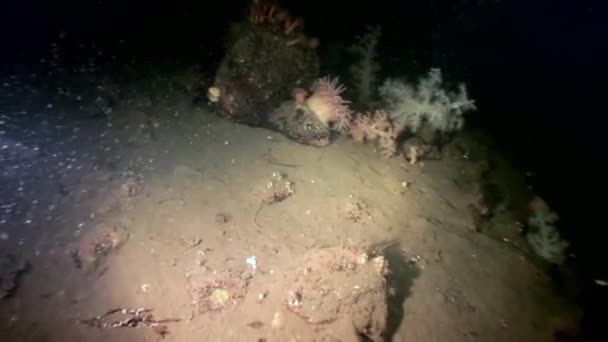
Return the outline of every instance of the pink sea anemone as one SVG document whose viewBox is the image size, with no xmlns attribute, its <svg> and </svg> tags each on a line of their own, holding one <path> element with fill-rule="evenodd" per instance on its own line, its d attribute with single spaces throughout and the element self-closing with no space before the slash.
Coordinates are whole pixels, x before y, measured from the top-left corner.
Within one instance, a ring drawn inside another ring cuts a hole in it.
<svg viewBox="0 0 608 342">
<path fill-rule="evenodd" d="M 340 84 L 338 77 L 331 79 L 329 75 L 314 82 L 311 88 L 312 95 L 308 99 L 306 104 L 311 111 L 326 125 L 332 124 L 335 129 L 342 131 L 347 131 L 349 127 L 352 113 L 349 107 L 350 101 L 344 100 L 341 95 L 346 89 L 345 85 Z"/>
</svg>

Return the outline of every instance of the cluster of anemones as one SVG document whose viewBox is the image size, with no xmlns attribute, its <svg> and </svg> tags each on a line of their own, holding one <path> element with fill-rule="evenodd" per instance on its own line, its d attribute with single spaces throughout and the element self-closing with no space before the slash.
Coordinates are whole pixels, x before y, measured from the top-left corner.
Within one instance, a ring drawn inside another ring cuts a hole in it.
<svg viewBox="0 0 608 342">
<path fill-rule="evenodd" d="M 311 49 L 316 49 L 319 45 L 319 39 L 315 37 L 308 37 L 301 32 L 297 33 L 296 30 L 300 27 L 300 32 L 303 25 L 303 20 L 300 18 L 295 18 L 289 15 L 287 10 L 274 1 L 270 0 L 252 0 L 248 12 L 248 18 L 251 23 L 256 25 L 267 24 L 277 26 L 282 30 L 285 35 L 291 35 L 295 33 L 294 38 L 287 41 L 286 46 L 300 46 Z"/>
<path fill-rule="evenodd" d="M 314 82 L 311 88 L 312 95 L 306 101 L 306 105 L 310 111 L 314 113 L 320 121 L 329 126 L 330 124 L 335 129 L 341 131 L 348 131 L 350 124 L 352 112 L 349 106 L 350 102 L 342 98 L 341 94 L 346 90 L 345 86 L 339 83 L 339 78 L 331 78 L 327 76 Z"/>
<path fill-rule="evenodd" d="M 285 34 L 291 34 L 298 27 L 302 25 L 302 18 L 294 18 L 289 15 L 288 11 L 275 2 L 270 0 L 252 0 L 248 12 L 249 12 L 248 17 L 250 22 L 254 24 L 262 24 L 266 23 L 273 24 L 283 24 Z"/>
</svg>

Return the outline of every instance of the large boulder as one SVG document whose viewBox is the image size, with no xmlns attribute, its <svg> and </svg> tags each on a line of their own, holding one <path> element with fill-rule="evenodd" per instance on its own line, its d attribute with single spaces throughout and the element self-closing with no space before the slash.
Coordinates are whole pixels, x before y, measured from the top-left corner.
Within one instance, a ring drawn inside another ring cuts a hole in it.
<svg viewBox="0 0 608 342">
<path fill-rule="evenodd" d="M 213 87 L 220 93 L 216 100 L 222 115 L 236 122 L 254 126 L 261 126 L 276 130 L 299 142 L 316 145 L 323 145 L 318 142 L 329 143 L 330 129 L 322 123 L 309 111 L 300 110 L 289 102 L 282 106 L 285 102 L 290 100 L 293 89 L 304 87 L 309 87 L 318 76 L 319 70 L 319 61 L 316 49 L 319 40 L 305 36 L 301 28 L 301 20 L 291 18 L 287 12 L 276 4 L 272 5 L 261 1 L 253 1 L 249 13 L 249 19 L 235 26 L 231 34 L 229 47 L 217 71 Z"/>
</svg>

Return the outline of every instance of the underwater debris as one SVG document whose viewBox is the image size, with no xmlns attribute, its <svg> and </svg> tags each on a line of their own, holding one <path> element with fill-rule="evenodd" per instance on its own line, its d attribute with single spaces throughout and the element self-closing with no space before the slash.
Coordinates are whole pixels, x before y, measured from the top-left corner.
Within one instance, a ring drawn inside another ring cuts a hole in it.
<svg viewBox="0 0 608 342">
<path fill-rule="evenodd" d="M 229 222 L 231 219 L 232 218 L 230 214 L 222 212 L 216 214 L 215 219 L 216 223 L 220 224 L 224 224 Z"/>
<path fill-rule="evenodd" d="M 103 328 L 114 328 L 129 327 L 133 328 L 148 327 L 164 338 L 169 332 L 166 324 L 180 322 L 182 319 L 174 318 L 158 320 L 153 317 L 151 309 L 141 308 L 136 309 L 124 308 L 115 308 L 108 311 L 101 315 L 88 319 L 87 319 L 77 321 L 90 327 Z"/>
<path fill-rule="evenodd" d="M 346 219 L 351 221 L 357 223 L 364 219 L 374 220 L 369 210 L 368 206 L 366 202 L 351 195 L 349 200 L 344 207 L 342 211 Z"/>
<path fill-rule="evenodd" d="M 246 259 L 246 263 L 251 267 L 253 271 L 257 270 L 257 260 L 256 256 L 251 256 Z"/>
<path fill-rule="evenodd" d="M 198 272 L 188 274 L 188 291 L 193 299 L 193 303 L 198 313 L 204 313 L 212 311 L 219 311 L 231 305 L 235 305 L 243 299 L 247 292 L 251 276 L 249 271 L 238 272 L 230 270 L 228 271 L 218 272 L 211 275 L 207 272 Z"/>
<path fill-rule="evenodd" d="M 96 271 L 104 257 L 108 255 L 111 251 L 115 251 L 123 246 L 129 238 L 129 233 L 124 227 L 118 226 L 110 228 L 101 223 L 100 226 L 90 231 L 89 236 L 84 236 L 81 243 L 70 250 L 70 255 L 76 268 L 83 270 L 86 273 Z"/>
<path fill-rule="evenodd" d="M 279 166 L 284 167 L 294 168 L 301 167 L 301 165 L 297 164 L 292 164 L 279 161 L 274 157 L 272 153 L 272 149 L 269 148 L 265 156 L 268 163 Z"/>
<path fill-rule="evenodd" d="M 290 197 L 295 193 L 294 183 L 288 180 L 286 175 L 278 173 L 274 173 L 271 180 L 266 184 L 266 189 L 260 194 L 261 198 L 260 205 L 254 216 L 253 220 L 257 227 L 261 229 L 262 228 L 257 222 L 257 217 L 264 207 L 275 204 L 281 202 Z"/>
</svg>

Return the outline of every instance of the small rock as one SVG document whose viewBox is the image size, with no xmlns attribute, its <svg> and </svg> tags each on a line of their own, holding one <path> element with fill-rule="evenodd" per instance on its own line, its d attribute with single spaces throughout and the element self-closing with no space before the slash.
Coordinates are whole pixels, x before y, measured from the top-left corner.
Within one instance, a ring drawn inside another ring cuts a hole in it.
<svg viewBox="0 0 608 342">
<path fill-rule="evenodd" d="M 216 223 L 220 224 L 224 224 L 230 221 L 231 219 L 231 215 L 223 212 L 219 212 L 221 213 L 217 213 L 215 219 L 216 219 Z"/>
<path fill-rule="evenodd" d="M 369 258 L 368 254 L 366 252 L 362 252 L 362 253 L 358 255 L 356 261 L 358 265 L 362 265 L 366 264 Z"/>
<path fill-rule="evenodd" d="M 285 314 L 279 311 L 277 311 L 274 315 L 271 325 L 273 329 L 282 329 L 285 325 Z"/>
<path fill-rule="evenodd" d="M 255 329 L 258 329 L 264 326 L 264 323 L 260 321 L 255 321 L 247 324 L 249 326 Z"/>
</svg>

